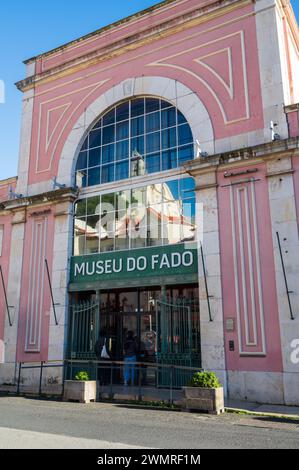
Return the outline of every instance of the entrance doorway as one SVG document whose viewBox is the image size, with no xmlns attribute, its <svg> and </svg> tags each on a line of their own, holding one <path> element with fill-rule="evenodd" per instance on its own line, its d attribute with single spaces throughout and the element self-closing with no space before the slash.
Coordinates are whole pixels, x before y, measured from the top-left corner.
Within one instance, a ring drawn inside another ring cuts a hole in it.
<svg viewBox="0 0 299 470">
<path fill-rule="evenodd" d="M 155 372 L 154 368 L 150 369 L 150 364 L 157 364 L 200 368 L 201 364 L 200 355 L 200 329 L 198 295 L 197 285 L 178 285 L 174 286 L 127 289 L 117 289 L 102 291 L 97 295 L 93 292 L 75 293 L 71 310 L 71 325 L 69 339 L 69 354 L 72 359 L 88 359 L 95 358 L 94 346 L 99 336 L 105 336 L 111 361 L 124 361 L 124 345 L 128 331 L 132 331 L 138 346 L 138 361 L 149 364 L 148 373 L 143 375 L 143 385 L 153 385 L 167 388 L 171 380 L 174 387 L 179 387 L 186 384 L 186 375 L 181 371 L 171 375 L 162 368 Z M 122 377 L 119 373 L 118 381 L 122 383 Z"/>
</svg>

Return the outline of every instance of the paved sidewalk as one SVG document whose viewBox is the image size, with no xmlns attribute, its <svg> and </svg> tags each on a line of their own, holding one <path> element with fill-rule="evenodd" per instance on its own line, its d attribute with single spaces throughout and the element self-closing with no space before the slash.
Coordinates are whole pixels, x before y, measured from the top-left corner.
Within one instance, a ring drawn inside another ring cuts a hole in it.
<svg viewBox="0 0 299 470">
<path fill-rule="evenodd" d="M 283 416 L 299 419 L 299 407 L 295 406 L 274 405 L 268 404 L 264 404 L 242 401 L 233 400 L 227 399 L 225 402 L 225 408 L 229 411 L 241 411 L 249 412 L 253 414 L 258 414 L 273 415 L 278 417 Z"/>
</svg>

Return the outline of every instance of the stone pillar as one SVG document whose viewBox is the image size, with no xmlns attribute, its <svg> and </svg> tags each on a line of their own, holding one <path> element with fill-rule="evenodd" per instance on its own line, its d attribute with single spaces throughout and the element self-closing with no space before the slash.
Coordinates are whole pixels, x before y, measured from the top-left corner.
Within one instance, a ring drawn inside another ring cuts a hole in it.
<svg viewBox="0 0 299 470">
<path fill-rule="evenodd" d="M 196 191 L 197 217 L 203 216 L 203 236 L 198 236 L 199 292 L 200 314 L 201 343 L 202 367 L 207 370 L 215 371 L 224 387 L 226 393 L 227 387 L 224 342 L 224 331 L 221 278 L 220 263 L 220 251 L 217 194 L 216 169 L 211 166 L 202 165 L 202 169 L 194 172 L 196 183 Z M 203 251 L 208 291 L 210 298 L 211 317 L 213 321 L 210 321 L 208 307 L 208 302 L 200 246 L 201 240 Z M 201 221 L 197 219 L 197 225 L 200 227 Z"/>
<path fill-rule="evenodd" d="M 289 152 L 267 160 L 267 172 L 271 215 L 275 262 L 275 271 L 277 290 L 281 340 L 283 360 L 284 403 L 290 405 L 299 405 L 299 363 L 295 363 L 292 353 L 295 347 L 294 343 L 296 339 L 299 343 L 299 293 L 298 289 L 299 269 L 299 255 L 298 222 L 296 214 L 296 207 L 293 178 L 292 156 Z M 277 231 L 279 234 L 281 243 L 282 253 L 289 290 L 293 292 L 290 295 L 290 301 L 294 316 L 294 320 L 291 319 L 291 314 L 288 301 L 277 237 Z"/>
<path fill-rule="evenodd" d="M 53 309 L 52 307 L 51 311 L 49 337 L 49 342 L 48 361 L 64 361 L 67 342 L 69 301 L 67 288 L 68 284 L 69 262 L 71 256 L 72 244 L 72 203 L 68 201 L 56 205 L 55 210 L 55 221 L 54 244 L 53 262 L 52 271 L 52 285 L 54 302 L 57 303 L 56 310 L 57 319 L 59 324 L 56 326 Z M 58 369 L 49 369 L 48 377 L 52 379 L 54 376 L 54 383 L 62 379 L 62 368 Z"/>
<path fill-rule="evenodd" d="M 9 271 L 7 289 L 8 304 L 14 308 L 9 309 L 13 323 L 11 327 L 6 314 L 4 336 L 4 349 L 5 362 L 0 369 L 0 383 L 14 383 L 16 375 L 16 358 L 18 333 L 19 309 L 21 286 L 23 251 L 26 217 L 26 212 L 23 210 L 19 210 L 13 214 L 12 224 L 11 247 L 10 254 Z"/>
</svg>

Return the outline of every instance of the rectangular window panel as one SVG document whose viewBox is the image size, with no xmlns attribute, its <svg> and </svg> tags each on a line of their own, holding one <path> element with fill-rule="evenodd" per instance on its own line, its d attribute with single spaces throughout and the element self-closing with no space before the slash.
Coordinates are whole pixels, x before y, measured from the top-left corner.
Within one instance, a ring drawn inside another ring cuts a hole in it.
<svg viewBox="0 0 299 470">
<path fill-rule="evenodd" d="M 177 151 L 177 149 L 173 149 L 171 150 L 163 151 L 162 154 L 162 170 L 165 170 L 175 168 L 178 166 Z"/>
<path fill-rule="evenodd" d="M 102 232 L 101 236 L 100 247 L 100 251 L 102 252 L 106 252 L 113 251 L 114 249 L 114 232 L 105 232 L 107 233 Z"/>
<path fill-rule="evenodd" d="M 87 215 L 99 214 L 100 212 L 100 196 L 96 196 L 87 199 L 86 211 Z"/>
<path fill-rule="evenodd" d="M 158 183 L 159 184 L 153 184 L 147 187 L 147 205 L 149 206 L 155 204 L 161 203 L 162 201 L 162 188 L 163 188 L 162 184 Z"/>
<path fill-rule="evenodd" d="M 89 166 L 88 165 L 87 159 L 88 155 L 87 151 L 83 151 L 81 152 L 80 152 L 78 157 L 77 164 L 77 170 L 85 169 Z"/>
<path fill-rule="evenodd" d="M 140 98 L 142 99 L 136 99 L 131 101 L 131 117 L 135 117 L 138 116 L 143 115 L 145 111 L 145 107 L 144 106 L 145 102 L 144 98 Z"/>
<path fill-rule="evenodd" d="M 156 99 L 148 98 L 146 98 L 146 113 L 150 113 L 156 111 L 158 111 L 160 108 L 160 100 Z"/>
<path fill-rule="evenodd" d="M 101 182 L 102 184 L 114 181 L 114 165 L 103 165 L 102 168 Z"/>
<path fill-rule="evenodd" d="M 172 128 L 162 131 L 162 149 L 168 149 L 174 147 L 176 147 L 177 143 L 177 140 L 176 127 Z"/>
<path fill-rule="evenodd" d="M 125 122 L 118 123 L 116 126 L 116 140 L 122 140 L 128 138 L 129 134 L 129 121 L 123 121 Z"/>
<path fill-rule="evenodd" d="M 124 190 L 126 191 L 122 191 L 115 193 L 115 210 L 120 211 L 125 211 L 128 209 L 130 202 L 131 194 L 130 190 Z"/>
<path fill-rule="evenodd" d="M 113 144 L 111 145 L 107 145 L 103 147 L 102 148 L 102 164 L 108 163 L 112 163 L 114 161 L 115 153 L 115 145 Z"/>
<path fill-rule="evenodd" d="M 146 164 L 147 172 L 149 173 L 153 173 L 161 171 L 160 157 L 160 153 L 155 153 L 157 154 L 147 155 L 146 160 Z"/>
<path fill-rule="evenodd" d="M 146 133 L 152 132 L 160 129 L 160 112 L 154 112 L 156 113 L 152 113 L 146 116 Z"/>
<path fill-rule="evenodd" d="M 73 241 L 73 248 L 74 256 L 78 256 L 86 254 L 85 253 L 85 235 L 75 235 Z"/>
<path fill-rule="evenodd" d="M 187 145 L 189 146 L 184 146 L 179 148 L 178 151 L 178 158 L 179 164 L 186 161 L 190 160 L 194 158 L 194 146 L 192 145 Z"/>
<path fill-rule="evenodd" d="M 160 132 L 155 132 L 157 133 L 152 133 L 147 135 L 146 138 L 146 154 L 158 151 L 160 151 Z"/>
<path fill-rule="evenodd" d="M 103 126 L 105 126 L 111 124 L 115 122 L 115 109 L 113 109 L 103 117 Z"/>
<path fill-rule="evenodd" d="M 183 199 L 194 197 L 195 197 L 194 193 L 195 189 L 195 179 L 191 178 L 184 178 L 179 181 L 180 191 L 180 197 Z"/>
<path fill-rule="evenodd" d="M 81 217 L 86 215 L 86 199 L 84 199 L 77 201 L 75 204 L 75 214 L 77 217 Z"/>
<path fill-rule="evenodd" d="M 116 107 L 116 121 L 121 121 L 125 120 L 129 118 L 129 102 L 125 102 L 127 103 L 123 103 Z"/>
<path fill-rule="evenodd" d="M 129 161 L 127 160 L 125 161 L 120 163 L 116 163 L 115 168 L 115 181 L 125 179 L 129 177 Z"/>
<path fill-rule="evenodd" d="M 142 156 L 143 154 L 144 156 L 144 136 L 140 137 L 134 138 L 131 140 L 131 147 L 132 155 L 136 152 Z"/>
<path fill-rule="evenodd" d="M 115 125 L 111 125 L 103 128 L 103 145 L 111 143 L 115 141 Z"/>
<path fill-rule="evenodd" d="M 80 170 L 76 172 L 76 184 L 78 188 L 86 187 L 87 185 L 87 170 Z"/>
<path fill-rule="evenodd" d="M 117 251 L 129 249 L 129 238 L 127 237 L 118 237 L 116 234 L 115 241 L 115 250 Z"/>
<path fill-rule="evenodd" d="M 95 149 L 89 150 L 89 169 L 90 167 L 99 166 L 101 163 L 101 148 L 93 148 Z"/>
<path fill-rule="evenodd" d="M 162 129 L 174 126 L 176 125 L 176 108 L 173 107 L 162 111 L 161 114 L 161 125 Z"/>
<path fill-rule="evenodd" d="M 116 143 L 116 148 L 115 152 L 116 160 L 121 160 L 128 159 L 129 155 L 129 141 L 127 140 L 119 142 Z"/>
<path fill-rule="evenodd" d="M 193 138 L 191 130 L 188 124 L 184 125 L 182 125 L 178 127 L 178 145 L 180 146 L 186 144 L 192 143 L 193 142 Z"/>
<path fill-rule="evenodd" d="M 99 130 L 92 131 L 90 132 L 89 137 L 89 148 L 98 147 L 102 145 L 102 142 L 101 129 L 97 129 Z"/>
<path fill-rule="evenodd" d="M 131 120 L 131 135 L 132 137 L 144 134 L 144 116 L 142 116 Z"/>
<path fill-rule="evenodd" d="M 179 185 L 177 180 L 171 180 L 173 181 L 169 181 L 163 184 L 163 198 L 165 202 L 169 201 L 173 201 L 179 199 Z"/>
<path fill-rule="evenodd" d="M 92 186 L 95 185 L 100 184 L 101 167 L 96 167 L 88 170 L 88 186 Z"/>
<path fill-rule="evenodd" d="M 147 187 L 143 187 L 141 188 L 137 188 L 132 190 L 131 203 L 132 204 L 146 206 L 147 200 Z"/>
</svg>

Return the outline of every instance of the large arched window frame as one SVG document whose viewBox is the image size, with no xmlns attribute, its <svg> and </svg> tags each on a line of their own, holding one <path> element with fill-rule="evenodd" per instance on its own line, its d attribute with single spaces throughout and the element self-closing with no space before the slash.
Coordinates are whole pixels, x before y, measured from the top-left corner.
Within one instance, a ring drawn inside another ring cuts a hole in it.
<svg viewBox="0 0 299 470">
<path fill-rule="evenodd" d="M 109 109 L 94 125 L 88 133 L 79 153 L 76 168 L 76 179 L 79 187 L 90 187 L 127 179 L 133 177 L 147 175 L 177 168 L 184 162 L 194 158 L 194 146 L 191 128 L 182 113 L 171 102 L 153 97 L 138 97 L 121 102 Z"/>
</svg>

